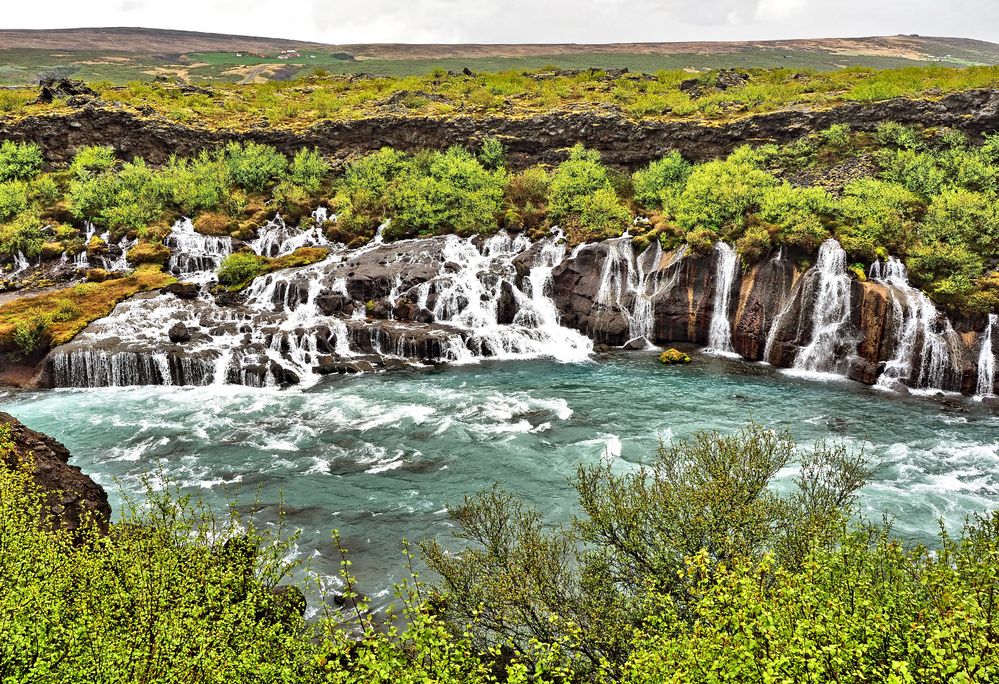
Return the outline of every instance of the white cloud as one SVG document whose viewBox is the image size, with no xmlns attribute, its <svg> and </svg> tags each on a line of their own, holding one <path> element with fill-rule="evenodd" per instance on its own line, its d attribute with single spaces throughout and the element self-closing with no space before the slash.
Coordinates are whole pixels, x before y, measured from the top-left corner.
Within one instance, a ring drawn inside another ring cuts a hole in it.
<svg viewBox="0 0 999 684">
<path fill-rule="evenodd" d="M 912 33 L 974 37 L 999 41 L 999 3 L 995 0 L 808 0 L 474 0 L 299 0 L 125 0 L 48 0 L 34 3 L 13 3 L 4 10 L 5 28 L 51 28 L 128 25 L 282 37 L 338 43 L 391 42 L 603 42 L 758 39 Z"/>
</svg>

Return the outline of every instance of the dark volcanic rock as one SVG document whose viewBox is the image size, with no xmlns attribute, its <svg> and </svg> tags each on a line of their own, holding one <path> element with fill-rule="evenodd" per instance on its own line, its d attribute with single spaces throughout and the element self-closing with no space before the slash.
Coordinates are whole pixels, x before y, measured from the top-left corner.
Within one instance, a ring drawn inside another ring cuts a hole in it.
<svg viewBox="0 0 999 684">
<path fill-rule="evenodd" d="M 691 120 L 636 121 L 616 112 L 553 112 L 521 117 L 435 117 L 382 115 L 355 121 L 322 121 L 301 132 L 260 127 L 246 131 L 211 130 L 188 126 L 162 118 L 136 115 L 122 108 L 89 106 L 55 116 L 8 117 L 0 120 L 0 138 L 39 143 L 48 162 L 67 163 L 80 147 L 97 144 L 112 145 L 122 157 L 141 156 L 152 163 L 162 163 L 172 154 L 187 157 L 231 139 L 271 144 L 286 154 L 315 146 L 324 154 L 343 159 L 388 145 L 405 151 L 473 144 L 488 135 L 502 138 L 513 166 L 561 162 L 567 148 L 578 142 L 601 153 L 605 163 L 635 168 L 674 150 L 695 161 L 723 156 L 745 141 L 786 143 L 841 122 L 858 131 L 871 131 L 886 120 L 929 127 L 954 127 L 976 136 L 999 129 L 999 90 L 981 89 L 948 94 L 933 100 L 896 99 L 871 103 L 851 102 L 823 109 L 795 109 L 752 115 L 722 123 Z"/>
<path fill-rule="evenodd" d="M 69 452 L 64 445 L 53 439 L 30 429 L 8 414 L 0 412 L 0 424 L 9 424 L 14 447 L 5 453 L 0 452 L 0 465 L 9 468 L 30 468 L 31 476 L 44 497 L 44 510 L 48 518 L 46 524 L 72 531 L 77 531 L 90 520 L 102 531 L 107 532 L 111 513 L 106 492 L 91 479 L 82 473 L 79 468 L 68 464 Z"/>
<path fill-rule="evenodd" d="M 86 96 L 95 97 L 99 94 L 80 80 L 47 78 L 40 81 L 40 92 L 36 102 L 45 104 L 50 103 L 56 99 L 63 99 Z"/>
<path fill-rule="evenodd" d="M 172 294 L 179 298 L 188 300 L 197 298 L 200 291 L 199 285 L 188 282 L 179 282 L 166 286 L 161 290 L 165 293 Z"/>
<path fill-rule="evenodd" d="M 184 343 L 190 341 L 192 336 L 191 332 L 185 324 L 181 323 L 177 323 L 170 328 L 168 332 L 169 340 L 174 343 Z"/>
</svg>

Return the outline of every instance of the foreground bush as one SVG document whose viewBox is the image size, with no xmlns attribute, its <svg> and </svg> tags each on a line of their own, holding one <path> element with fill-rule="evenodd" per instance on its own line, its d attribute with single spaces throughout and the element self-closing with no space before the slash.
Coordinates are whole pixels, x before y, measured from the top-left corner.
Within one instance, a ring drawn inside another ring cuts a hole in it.
<svg viewBox="0 0 999 684">
<path fill-rule="evenodd" d="M 651 466 L 630 472 L 610 463 L 578 469 L 579 514 L 569 526 L 551 527 L 519 500 L 496 489 L 472 496 L 452 512 L 468 547 L 448 552 L 435 541 L 425 545 L 428 563 L 442 574 L 438 586 L 421 582 L 408 549 L 403 557 L 412 578 L 396 589 L 401 611 L 373 615 L 359 596 L 340 537 L 333 535 L 342 556 L 343 610 L 324 603 L 314 621 L 302 619 L 302 594 L 286 583 L 293 566 L 281 560 L 295 538 L 277 539 L 234 515 L 220 517 L 176 494 L 150 493 L 143 507 L 128 505 L 107 536 L 93 528 L 76 535 L 41 528 L 42 500 L 27 473 L 0 468 L 0 680 L 15 682 L 404 682 L 517 683 L 610 682 L 870 682 L 994 682 L 999 675 L 999 515 L 971 520 L 957 539 L 942 533 L 936 548 L 909 547 L 892 537 L 890 526 L 848 522 L 853 498 L 868 473 L 862 457 L 828 445 L 800 452 L 788 436 L 751 425 L 736 435 L 700 434 L 660 451 Z M 799 463 L 795 486 L 779 496 L 772 484 L 793 456 Z M 0 465 L 11 447 L 9 432 L 0 434 Z"/>
</svg>

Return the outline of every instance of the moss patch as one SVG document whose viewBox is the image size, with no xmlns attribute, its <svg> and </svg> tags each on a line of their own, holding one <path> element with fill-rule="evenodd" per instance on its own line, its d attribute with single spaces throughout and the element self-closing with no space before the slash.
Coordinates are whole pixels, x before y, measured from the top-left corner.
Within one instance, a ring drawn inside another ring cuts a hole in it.
<svg viewBox="0 0 999 684">
<path fill-rule="evenodd" d="M 149 265 L 140 267 L 127 277 L 101 282 L 89 282 L 35 296 L 16 299 L 0 307 L 0 351 L 13 352 L 27 355 L 69 342 L 90 322 L 107 316 L 119 302 L 138 293 L 163 287 L 177 280 L 157 267 Z M 36 335 L 34 348 L 25 348 L 31 346 L 30 334 Z"/>
<path fill-rule="evenodd" d="M 669 365 L 686 364 L 690 363 L 691 359 L 689 355 L 674 348 L 670 348 L 662 352 L 659 357 L 659 361 L 664 364 Z"/>
</svg>

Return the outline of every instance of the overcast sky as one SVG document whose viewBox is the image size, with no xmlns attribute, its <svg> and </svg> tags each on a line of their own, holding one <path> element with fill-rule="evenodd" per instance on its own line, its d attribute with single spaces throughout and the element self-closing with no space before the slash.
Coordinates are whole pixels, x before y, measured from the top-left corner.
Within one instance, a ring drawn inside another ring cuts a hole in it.
<svg viewBox="0 0 999 684">
<path fill-rule="evenodd" d="M 37 0 L 29 2 L 7 0 L 0 23 L 3 28 L 61 28 L 87 26 L 135 26 L 243 34 L 334 43 L 403 42 L 449 43 L 464 42 L 609 42 L 764 39 L 803 37 L 838 37 L 906 33 L 977 38 L 999 42 L 999 0 Z"/>
</svg>

